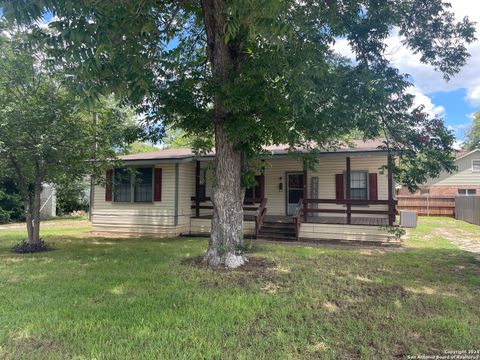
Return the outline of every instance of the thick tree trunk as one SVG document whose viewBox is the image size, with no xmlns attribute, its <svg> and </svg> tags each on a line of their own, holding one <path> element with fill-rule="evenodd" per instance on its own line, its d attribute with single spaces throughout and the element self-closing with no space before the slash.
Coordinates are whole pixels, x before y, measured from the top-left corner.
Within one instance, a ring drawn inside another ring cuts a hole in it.
<svg viewBox="0 0 480 360">
<path fill-rule="evenodd" d="M 242 170 L 240 153 L 234 149 L 234 145 L 227 140 L 223 124 L 216 125 L 215 144 L 216 151 L 215 166 L 215 181 L 212 198 L 213 206 L 213 214 L 211 228 L 211 236 L 208 249 L 204 260 L 210 265 L 215 266 L 223 264 L 229 267 L 237 267 L 243 265 L 245 261 L 245 257 L 236 255 L 239 246 L 243 244 L 243 201 L 244 191 L 241 186 L 241 174 Z"/>
<path fill-rule="evenodd" d="M 236 147 L 236 139 L 229 138 L 226 129 L 228 122 L 233 120 L 223 105 L 223 101 L 219 90 L 214 100 L 214 112 L 213 119 L 215 130 L 215 147 L 216 151 L 215 166 L 215 180 L 212 199 L 213 207 L 213 213 L 210 243 L 203 261 L 212 266 L 217 266 L 223 264 L 228 267 L 237 267 L 243 265 L 245 257 L 235 255 L 239 245 L 243 244 L 243 197 L 244 191 L 241 186 L 242 164 L 242 157 L 240 152 Z M 239 67 L 238 49 L 231 50 L 225 40 L 224 34 L 225 22 L 225 0 L 202 0 L 202 6 L 204 23 L 207 37 L 207 55 L 217 87 L 220 89 L 223 85 L 228 83 L 232 72 Z"/>
</svg>

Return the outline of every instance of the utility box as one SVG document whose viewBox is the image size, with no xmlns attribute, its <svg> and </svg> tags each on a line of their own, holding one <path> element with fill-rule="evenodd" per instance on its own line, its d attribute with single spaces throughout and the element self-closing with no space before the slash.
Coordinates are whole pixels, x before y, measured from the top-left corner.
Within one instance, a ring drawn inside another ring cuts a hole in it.
<svg viewBox="0 0 480 360">
<path fill-rule="evenodd" d="M 401 210 L 400 213 L 400 226 L 404 227 L 405 228 L 416 228 L 417 226 L 417 213 L 418 212 L 414 211 Z"/>
</svg>

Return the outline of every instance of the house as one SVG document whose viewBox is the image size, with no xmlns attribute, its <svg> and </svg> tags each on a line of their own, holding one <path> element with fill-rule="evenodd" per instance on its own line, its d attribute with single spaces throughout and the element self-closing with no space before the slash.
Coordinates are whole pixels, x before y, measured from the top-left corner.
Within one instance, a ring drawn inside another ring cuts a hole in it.
<svg viewBox="0 0 480 360">
<path fill-rule="evenodd" d="M 430 179 L 419 187 L 417 194 L 421 195 L 442 196 L 469 196 L 480 195 L 480 149 L 476 149 L 472 151 L 460 151 L 456 153 L 455 163 L 458 170 L 451 174 L 443 172 L 436 178 Z M 401 188 L 398 195 L 411 195 L 407 188 Z"/>
<path fill-rule="evenodd" d="M 334 151 L 326 151 L 319 154 L 318 165 L 314 171 L 305 168 L 299 159 L 290 155 L 285 146 L 271 146 L 266 149 L 270 155 L 264 157 L 264 171 L 256 177 L 256 187 L 246 190 L 245 202 L 244 231 L 245 236 L 284 239 L 344 240 L 390 242 L 396 241 L 384 227 L 394 224 L 395 216 L 394 184 L 392 174 L 381 169 L 392 159 L 386 151 L 380 148 L 381 141 L 356 141 L 354 148 L 344 147 Z M 210 199 L 213 183 L 214 153 L 196 157 L 190 149 L 168 149 L 145 153 L 133 154 L 120 157 L 124 167 L 107 171 L 107 187 L 95 186 L 93 193 L 92 220 L 94 232 L 103 233 L 152 234 L 162 236 L 197 235 L 208 235 L 210 231 L 212 210 Z"/>
</svg>

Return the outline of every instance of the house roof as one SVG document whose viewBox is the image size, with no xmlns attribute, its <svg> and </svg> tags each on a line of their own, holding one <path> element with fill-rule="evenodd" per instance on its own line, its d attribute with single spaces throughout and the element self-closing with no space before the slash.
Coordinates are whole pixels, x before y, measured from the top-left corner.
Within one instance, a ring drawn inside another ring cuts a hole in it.
<svg viewBox="0 0 480 360">
<path fill-rule="evenodd" d="M 480 149 L 478 148 L 475 149 L 471 151 L 465 151 L 467 150 L 460 151 L 458 152 L 456 157 L 455 160 L 456 161 L 468 156 L 476 152 L 480 152 Z"/>
<path fill-rule="evenodd" d="M 160 160 L 175 160 L 192 159 L 196 156 L 191 148 L 178 148 L 176 149 L 164 149 L 152 152 L 138 153 L 120 156 L 119 159 L 125 161 L 137 161 Z M 370 140 L 366 141 L 358 140 L 353 140 L 353 147 L 344 146 L 334 150 L 323 151 L 320 153 L 345 153 L 368 152 L 373 152 L 386 151 L 379 146 L 383 145 L 383 140 Z M 265 146 L 264 149 L 274 155 L 288 155 L 288 145 L 271 145 L 269 146 Z M 213 152 L 198 156 L 198 158 L 210 158 L 214 156 L 214 152 Z M 305 149 L 298 149 L 301 151 L 308 151 Z"/>
</svg>

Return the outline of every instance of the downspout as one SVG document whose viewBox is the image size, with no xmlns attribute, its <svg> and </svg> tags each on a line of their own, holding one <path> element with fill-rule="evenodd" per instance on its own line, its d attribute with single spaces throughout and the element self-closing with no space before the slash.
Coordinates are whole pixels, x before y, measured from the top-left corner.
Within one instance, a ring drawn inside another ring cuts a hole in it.
<svg viewBox="0 0 480 360">
<path fill-rule="evenodd" d="M 177 226 L 178 224 L 178 214 L 179 194 L 179 163 L 175 163 L 175 190 L 174 209 L 174 225 Z"/>
</svg>

